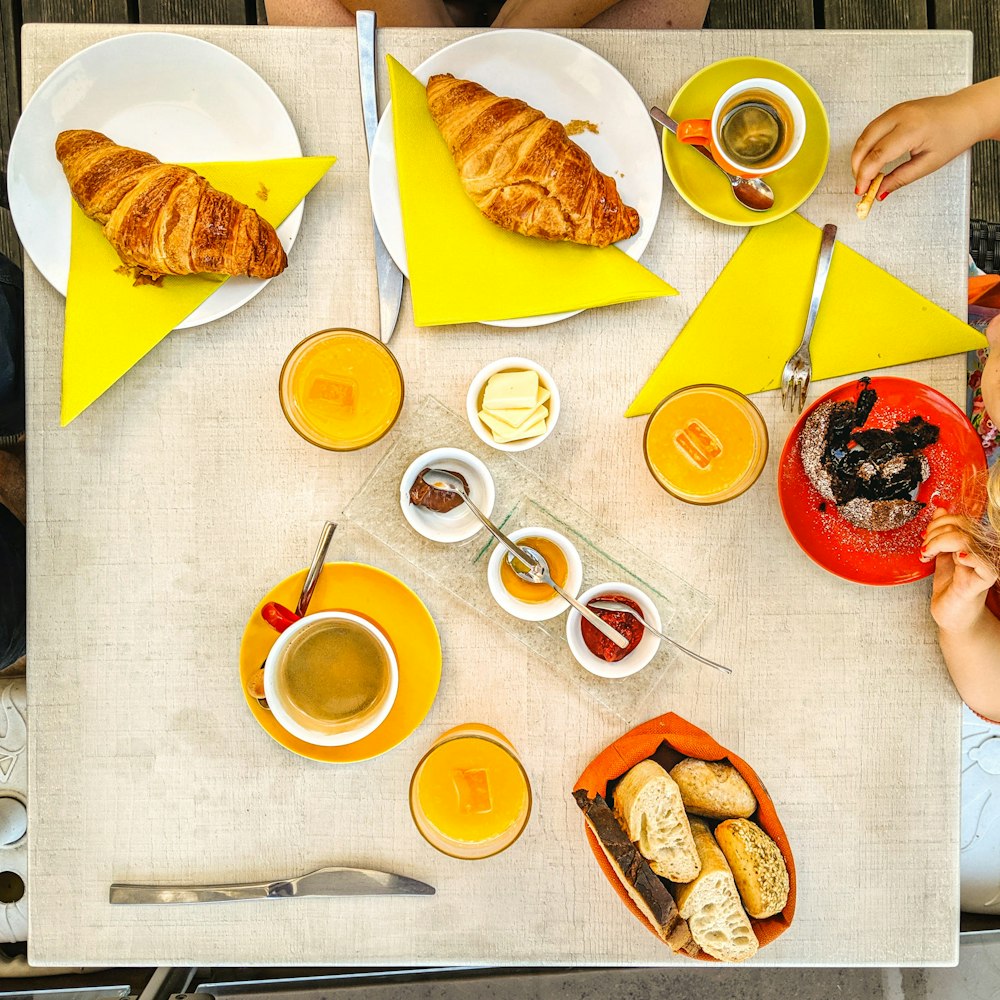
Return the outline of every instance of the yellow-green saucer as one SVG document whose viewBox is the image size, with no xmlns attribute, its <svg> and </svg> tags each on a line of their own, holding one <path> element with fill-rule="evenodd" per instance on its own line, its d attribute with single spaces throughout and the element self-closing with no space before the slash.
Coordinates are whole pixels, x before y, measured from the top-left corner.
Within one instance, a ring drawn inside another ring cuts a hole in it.
<svg viewBox="0 0 1000 1000">
<path fill-rule="evenodd" d="M 802 147 L 791 163 L 765 177 L 776 195 L 773 207 L 765 212 L 753 212 L 735 200 L 729 181 L 719 169 L 698 151 L 684 146 L 667 129 L 663 130 L 662 145 L 666 171 L 678 193 L 695 210 L 713 220 L 729 225 L 754 226 L 778 220 L 796 210 L 813 192 L 824 175 L 829 156 L 830 142 L 829 123 L 821 100 L 807 81 L 795 71 L 775 61 L 756 57 L 736 57 L 711 64 L 695 74 L 684 83 L 670 104 L 668 114 L 678 122 L 691 118 L 709 118 L 719 98 L 730 87 L 744 79 L 759 77 L 773 79 L 788 86 L 800 99 L 806 115 L 806 132 Z"/>
</svg>

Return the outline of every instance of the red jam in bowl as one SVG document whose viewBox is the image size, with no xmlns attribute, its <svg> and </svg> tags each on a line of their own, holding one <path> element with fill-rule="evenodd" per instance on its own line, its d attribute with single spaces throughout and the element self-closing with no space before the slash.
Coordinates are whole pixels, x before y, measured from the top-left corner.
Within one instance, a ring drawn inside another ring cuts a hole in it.
<svg viewBox="0 0 1000 1000">
<path fill-rule="evenodd" d="M 588 621 L 581 617 L 581 629 L 584 642 L 588 649 L 597 657 L 607 662 L 618 662 L 632 652 L 642 639 L 644 628 L 639 620 L 627 612 L 597 609 L 588 604 L 590 610 L 626 638 L 629 644 L 624 648 L 620 648 Z M 640 614 L 642 610 L 638 604 L 630 598 L 619 594 L 602 594 L 592 600 L 614 600 L 625 604 Z"/>
</svg>

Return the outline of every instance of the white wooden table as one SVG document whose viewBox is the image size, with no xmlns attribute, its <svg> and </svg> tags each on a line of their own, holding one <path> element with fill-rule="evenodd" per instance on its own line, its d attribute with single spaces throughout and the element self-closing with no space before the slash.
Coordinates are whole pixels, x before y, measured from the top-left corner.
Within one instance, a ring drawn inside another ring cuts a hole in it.
<svg viewBox="0 0 1000 1000">
<path fill-rule="evenodd" d="M 382 548 L 334 542 L 333 558 L 365 558 L 401 575 L 426 601 L 441 628 L 445 665 L 438 699 L 422 727 L 398 749 L 369 763 L 329 767 L 291 756 L 250 719 L 238 681 L 236 655 L 246 616 L 269 585 L 305 564 L 322 521 L 339 513 L 386 445 L 340 458 L 310 447 L 287 428 L 276 399 L 277 372 L 289 348 L 307 332 L 333 324 L 372 328 L 377 315 L 365 154 L 352 31 L 198 27 L 185 30 L 231 50 L 270 82 L 295 120 L 306 154 L 336 153 L 340 161 L 311 197 L 288 271 L 248 305 L 212 326 L 172 335 L 67 429 L 58 428 L 62 298 L 27 266 L 29 498 L 30 961 L 37 964 L 691 964 L 660 945 L 621 905 L 590 856 L 570 790 L 583 765 L 628 726 L 553 678 L 517 643 Z M 674 709 L 754 764 L 777 803 L 799 867 L 798 909 L 792 929 L 755 959 L 759 965 L 952 964 L 957 961 L 959 700 L 948 682 L 927 610 L 928 584 L 871 590 L 836 579 L 808 561 L 785 530 L 775 496 L 776 458 L 792 422 L 773 393 L 759 399 L 774 442 L 768 467 L 750 494 L 721 508 L 695 509 L 672 501 L 651 479 L 641 460 L 642 422 L 619 417 L 744 234 L 693 214 L 667 183 L 660 221 L 643 261 L 678 287 L 681 297 L 610 308 L 537 330 L 414 329 L 408 295 L 393 344 L 407 377 L 407 408 L 431 392 L 460 412 L 468 380 L 487 359 L 528 354 L 553 371 L 563 394 L 563 417 L 552 439 L 523 460 L 718 602 L 698 643 L 708 656 L 737 665 L 731 679 L 684 661 L 634 723 Z M 864 227 L 854 219 L 849 151 L 863 124 L 894 101 L 956 89 L 970 81 L 971 36 L 961 33 L 722 32 L 630 33 L 583 31 L 572 34 L 621 68 L 647 103 L 665 106 L 682 81 L 707 62 L 742 53 L 777 58 L 805 74 L 825 101 L 833 131 L 830 169 L 802 212 L 815 223 L 837 220 L 843 240 L 959 316 L 964 310 L 969 168 L 965 157 L 882 206 Z M 537 807 L 525 836 L 512 850 L 483 863 L 459 863 L 434 852 L 414 830 L 405 800 L 409 778 L 418 757 L 441 731 L 474 718 L 496 725 L 518 746 L 532 778 Z M 106 900 L 110 881 L 250 881 L 331 863 L 388 868 L 436 884 L 435 898 L 307 900 L 186 908 L 112 908 Z M 27 25 L 23 35 L 24 97 L 70 54 L 123 28 Z M 463 32 L 390 30 L 379 44 L 410 67 Z M 898 369 L 962 399 L 963 359 L 949 358 Z M 603 478 L 623 485 L 627 504 L 602 486 Z"/>
</svg>

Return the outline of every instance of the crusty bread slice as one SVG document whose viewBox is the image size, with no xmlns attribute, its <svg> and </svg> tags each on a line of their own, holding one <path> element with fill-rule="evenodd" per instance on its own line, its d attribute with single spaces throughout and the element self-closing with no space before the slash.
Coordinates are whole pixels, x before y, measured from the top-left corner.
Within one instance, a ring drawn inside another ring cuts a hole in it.
<svg viewBox="0 0 1000 1000">
<path fill-rule="evenodd" d="M 758 949 L 758 940 L 742 906 L 732 873 L 707 824 L 696 818 L 691 819 L 691 828 L 701 863 L 701 872 L 693 882 L 677 887 L 677 903 L 682 917 L 687 920 L 692 936 L 705 952 L 721 961 L 738 962 L 752 957 Z"/>
<path fill-rule="evenodd" d="M 757 824 L 745 819 L 731 819 L 719 824 L 715 831 L 716 841 L 728 861 L 745 908 L 751 917 L 760 919 L 775 915 L 785 907 L 789 893 L 789 876 L 782 854 L 773 840 Z"/>
<path fill-rule="evenodd" d="M 692 946 L 692 939 L 686 923 L 680 916 L 673 897 L 660 879 L 655 875 L 624 832 L 603 797 L 599 795 L 590 798 L 586 790 L 574 791 L 573 796 L 609 862 L 632 899 L 659 935 L 674 951 L 687 950 Z"/>
<path fill-rule="evenodd" d="M 700 872 L 700 864 L 680 791 L 671 776 L 655 761 L 645 759 L 633 767 L 622 777 L 614 792 L 615 815 L 642 855 L 649 860 L 651 867 L 656 874 L 678 883 L 690 882 Z"/>
<path fill-rule="evenodd" d="M 670 771 L 670 775 L 679 787 L 685 808 L 692 813 L 714 819 L 723 819 L 752 816 L 757 807 L 755 796 L 747 783 L 731 764 L 720 761 L 708 761 L 692 758 L 684 758 Z"/>
</svg>

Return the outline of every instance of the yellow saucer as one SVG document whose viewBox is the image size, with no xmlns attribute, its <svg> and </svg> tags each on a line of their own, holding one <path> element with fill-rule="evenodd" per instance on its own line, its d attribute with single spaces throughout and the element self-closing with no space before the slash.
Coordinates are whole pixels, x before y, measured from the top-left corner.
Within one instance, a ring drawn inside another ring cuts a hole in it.
<svg viewBox="0 0 1000 1000">
<path fill-rule="evenodd" d="M 675 95 L 667 113 L 678 122 L 685 119 L 710 117 L 718 99 L 730 87 L 744 79 L 759 77 L 773 79 L 788 86 L 802 102 L 806 118 L 806 132 L 802 147 L 790 164 L 765 177 L 775 193 L 774 207 L 764 212 L 753 212 L 735 200 L 729 181 L 719 169 L 698 151 L 686 148 L 667 129 L 663 129 L 662 146 L 667 174 L 681 197 L 695 210 L 711 219 L 729 225 L 756 226 L 780 219 L 797 209 L 813 192 L 823 177 L 829 157 L 830 139 L 828 119 L 820 98 L 806 80 L 795 71 L 775 61 L 754 57 L 736 57 L 711 64 L 690 77 Z"/>
<path fill-rule="evenodd" d="M 245 628 L 240 649 L 240 684 L 255 721 L 279 744 L 302 757 L 330 763 L 358 762 L 376 757 L 394 748 L 416 729 L 430 710 L 439 685 L 442 661 L 440 641 L 434 620 L 420 598 L 399 579 L 374 567 L 358 563 L 325 563 L 310 604 L 310 611 L 331 610 L 351 611 L 376 623 L 389 639 L 397 658 L 399 677 L 397 697 L 386 720 L 370 735 L 349 745 L 328 747 L 312 745 L 290 734 L 247 691 L 247 681 L 263 662 L 278 635 L 259 615 L 263 605 L 271 600 L 294 609 L 306 574 L 305 568 L 273 587 L 259 602 Z"/>
</svg>

